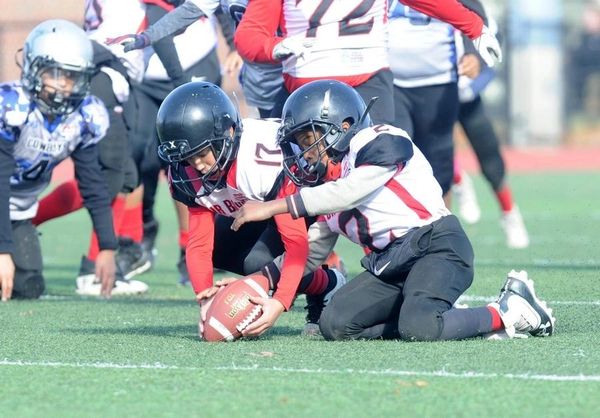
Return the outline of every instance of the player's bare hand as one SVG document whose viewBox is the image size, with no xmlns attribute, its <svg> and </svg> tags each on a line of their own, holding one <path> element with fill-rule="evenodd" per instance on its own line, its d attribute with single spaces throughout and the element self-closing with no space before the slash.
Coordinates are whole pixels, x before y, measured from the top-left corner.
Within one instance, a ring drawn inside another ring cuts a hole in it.
<svg viewBox="0 0 600 418">
<path fill-rule="evenodd" d="M 13 290 L 14 277 L 15 271 L 15 266 L 11 254 L 5 253 L 0 254 L 0 278 L 1 298 L 2 302 L 6 302 L 11 298 Z"/>
<path fill-rule="evenodd" d="M 204 324 L 208 310 L 210 307 L 217 293 L 225 287 L 223 286 L 215 285 L 201 292 L 196 295 L 196 299 L 200 306 L 199 334 L 200 338 L 203 338 Z"/>
<path fill-rule="evenodd" d="M 228 75 L 232 75 L 239 71 L 243 64 L 243 60 L 236 50 L 232 50 L 226 57 L 223 63 L 223 72 Z"/>
<path fill-rule="evenodd" d="M 262 315 L 254 322 L 250 324 L 247 328 L 242 331 L 242 335 L 245 337 L 255 337 L 262 334 L 272 327 L 281 314 L 284 312 L 285 308 L 277 299 L 269 298 L 250 297 L 251 302 L 262 306 Z"/>
<path fill-rule="evenodd" d="M 465 54 L 461 59 L 458 67 L 458 71 L 459 75 L 463 75 L 469 78 L 474 79 L 480 74 L 481 68 L 481 64 L 478 57 L 474 54 Z"/>
<path fill-rule="evenodd" d="M 95 273 L 97 278 L 99 278 L 101 283 L 101 295 L 105 297 L 110 297 L 114 286 L 116 266 L 115 261 L 115 250 L 101 250 L 98 254 L 96 261 Z"/>
<path fill-rule="evenodd" d="M 219 287 L 223 287 L 228 285 L 238 280 L 240 280 L 239 279 L 232 277 L 225 277 L 215 282 L 215 286 Z"/>
<path fill-rule="evenodd" d="M 247 201 L 243 206 L 238 212 L 231 226 L 231 230 L 238 231 L 240 227 L 244 224 L 248 222 L 265 220 L 271 218 L 273 215 L 269 207 L 269 202 Z"/>
</svg>

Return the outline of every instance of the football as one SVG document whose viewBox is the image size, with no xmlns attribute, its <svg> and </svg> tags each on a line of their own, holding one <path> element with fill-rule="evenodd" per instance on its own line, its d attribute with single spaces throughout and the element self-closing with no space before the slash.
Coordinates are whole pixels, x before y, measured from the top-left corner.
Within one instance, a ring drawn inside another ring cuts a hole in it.
<svg viewBox="0 0 600 418">
<path fill-rule="evenodd" d="M 260 317 L 262 310 L 260 305 L 253 304 L 248 298 L 253 297 L 268 298 L 269 282 L 265 276 L 259 275 L 252 275 L 231 283 L 217 293 L 206 314 L 206 318 L 204 325 L 203 340 L 214 342 L 223 341 L 233 341 L 241 337 L 243 329 Z"/>
</svg>

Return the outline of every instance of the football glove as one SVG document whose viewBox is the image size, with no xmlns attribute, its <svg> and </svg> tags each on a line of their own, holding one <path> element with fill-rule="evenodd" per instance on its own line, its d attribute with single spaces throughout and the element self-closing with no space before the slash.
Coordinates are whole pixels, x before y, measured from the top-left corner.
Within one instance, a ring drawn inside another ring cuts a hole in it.
<svg viewBox="0 0 600 418">
<path fill-rule="evenodd" d="M 480 36 L 474 39 L 473 42 L 478 52 L 488 67 L 493 67 L 496 63 L 500 63 L 502 60 L 502 52 L 498 40 L 488 27 L 484 25 Z"/>
<path fill-rule="evenodd" d="M 124 52 L 128 52 L 133 50 L 142 49 L 150 45 L 151 43 L 149 38 L 144 32 L 139 34 L 132 34 L 122 35 L 115 38 L 107 38 L 104 43 L 107 45 L 121 44 L 124 48 Z"/>
<path fill-rule="evenodd" d="M 272 55 L 273 60 L 277 61 L 281 61 L 294 56 L 298 58 L 302 57 L 306 53 L 308 49 L 312 47 L 314 43 L 314 40 L 304 38 L 292 37 L 285 38 L 273 48 Z"/>
</svg>

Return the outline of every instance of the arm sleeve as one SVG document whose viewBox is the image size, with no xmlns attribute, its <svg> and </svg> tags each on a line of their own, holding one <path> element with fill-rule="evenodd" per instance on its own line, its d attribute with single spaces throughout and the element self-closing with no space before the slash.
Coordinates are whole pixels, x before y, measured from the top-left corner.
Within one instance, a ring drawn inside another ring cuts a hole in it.
<svg viewBox="0 0 600 418">
<path fill-rule="evenodd" d="M 278 28 L 282 9 L 282 2 L 279 0 L 252 0 L 249 3 L 242 19 L 235 32 L 234 39 L 235 45 L 238 52 L 242 57 L 251 62 L 268 62 L 272 63 L 277 62 L 272 59 L 272 54 L 273 48 L 284 38 L 274 36 Z"/>
<path fill-rule="evenodd" d="M 466 34 L 472 39 L 477 38 L 481 34 L 484 22 L 476 13 L 465 7 L 457 0 L 399 0 L 404 4 L 429 16 L 445 21 Z"/>
<path fill-rule="evenodd" d="M 295 218 L 340 212 L 357 206 L 374 192 L 385 185 L 397 172 L 398 166 L 383 166 L 365 165 L 355 169 L 346 177 L 314 187 L 300 189 L 300 192 L 286 198 L 289 213 Z"/>
<path fill-rule="evenodd" d="M 204 207 L 188 207 L 189 219 L 189 239 L 186 248 L 186 262 L 193 290 L 197 294 L 213 285 L 213 263 L 212 259 L 214 244 L 214 214 Z"/>
<path fill-rule="evenodd" d="M 170 79 L 178 86 L 188 81 L 185 77 L 173 39 L 174 39 L 174 35 L 169 35 L 158 40 L 153 44 L 153 48 L 165 69 Z M 166 10 L 156 5 L 147 5 L 146 13 L 148 20 L 151 25 L 159 21 L 164 16 L 168 14 Z"/>
<path fill-rule="evenodd" d="M 14 250 L 13 246 L 9 204 L 10 196 L 10 178 L 14 170 L 14 159 L 13 155 L 14 143 L 6 140 L 0 137 L 0 253 L 12 253 Z"/>
<path fill-rule="evenodd" d="M 114 230 L 109 192 L 99 165 L 97 145 L 93 144 L 85 147 L 86 148 L 78 147 L 71 155 L 75 169 L 75 175 L 85 206 L 90 214 L 95 231 L 98 237 L 99 247 L 101 250 L 108 249 L 117 249 L 117 242 Z"/>
<path fill-rule="evenodd" d="M 168 13 L 154 24 L 147 28 L 144 32 L 153 44 L 160 40 L 181 30 L 186 28 L 202 17 L 207 15 L 202 10 L 193 3 L 187 0 L 185 3 Z"/>
<path fill-rule="evenodd" d="M 233 21 L 230 16 L 226 15 L 220 8 L 215 12 L 215 17 L 216 17 L 222 32 L 224 38 L 230 50 L 231 51 L 235 50 L 234 39 L 234 25 Z"/>
<path fill-rule="evenodd" d="M 294 220 L 288 213 L 274 216 L 276 224 L 285 248 L 285 253 L 281 270 L 281 277 L 273 297 L 282 303 L 286 311 L 290 309 L 305 268 L 309 250 L 305 219 L 298 219 Z"/>
</svg>

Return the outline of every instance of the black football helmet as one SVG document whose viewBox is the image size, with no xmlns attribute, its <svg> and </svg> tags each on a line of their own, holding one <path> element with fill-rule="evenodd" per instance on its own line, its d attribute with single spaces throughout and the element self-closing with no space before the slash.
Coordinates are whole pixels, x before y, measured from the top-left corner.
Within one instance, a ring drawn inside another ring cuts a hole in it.
<svg viewBox="0 0 600 418">
<path fill-rule="evenodd" d="M 348 151 L 350 140 L 358 131 L 372 124 L 368 113 L 369 108 L 358 93 L 350 86 L 342 82 L 334 80 L 318 80 L 306 84 L 293 92 L 285 102 L 282 113 L 282 124 L 277 137 L 284 156 L 283 164 L 286 175 L 298 186 L 312 186 L 321 182 L 327 169 L 320 161 L 315 164 L 309 164 L 303 157 L 306 151 L 315 147 L 319 147 L 321 156 L 325 153 L 335 162 L 339 162 Z M 316 131 L 320 133 L 320 138 L 308 149 L 302 150 L 296 143 L 295 134 L 311 129 L 317 138 Z M 342 130 L 342 124 L 346 120 L 352 127 L 346 131 Z"/>
<path fill-rule="evenodd" d="M 242 128 L 238 110 L 224 91 L 216 85 L 208 82 L 191 82 L 175 88 L 163 101 L 158 111 L 156 125 L 160 143 L 158 150 L 159 157 L 170 165 L 170 177 L 172 185 L 189 197 L 205 196 L 222 185 L 228 168 L 236 157 Z M 211 148 L 216 161 L 215 165 L 205 174 L 198 173 L 185 160 L 208 147 Z M 233 127 L 233 134 L 229 131 Z"/>
</svg>

